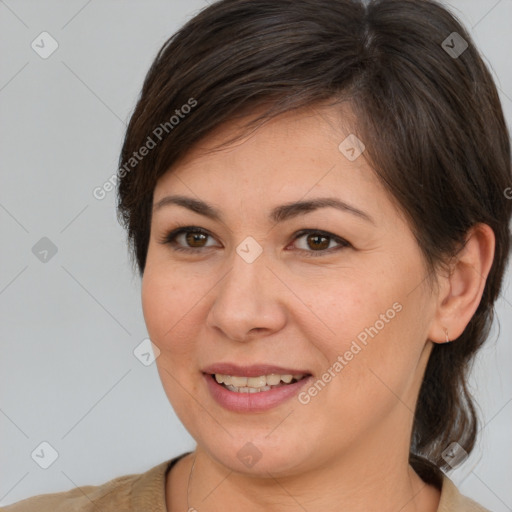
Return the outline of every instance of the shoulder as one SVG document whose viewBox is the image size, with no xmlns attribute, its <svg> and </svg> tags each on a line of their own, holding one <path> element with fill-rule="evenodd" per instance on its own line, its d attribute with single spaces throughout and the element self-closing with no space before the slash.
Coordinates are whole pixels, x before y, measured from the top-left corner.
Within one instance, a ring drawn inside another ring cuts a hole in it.
<svg viewBox="0 0 512 512">
<path fill-rule="evenodd" d="M 444 474 L 443 476 L 441 496 L 437 512 L 490 512 L 490 511 L 468 497 L 461 494 L 452 480 Z"/>
<path fill-rule="evenodd" d="M 82 486 L 66 491 L 39 495 L 28 498 L 7 506 L 0 508 L 0 512 L 96 512 L 100 509 L 102 512 L 151 510 L 156 512 L 165 511 L 165 477 L 168 469 L 176 459 L 171 459 L 155 466 L 143 473 L 124 475 L 110 480 L 104 484 Z"/>
</svg>

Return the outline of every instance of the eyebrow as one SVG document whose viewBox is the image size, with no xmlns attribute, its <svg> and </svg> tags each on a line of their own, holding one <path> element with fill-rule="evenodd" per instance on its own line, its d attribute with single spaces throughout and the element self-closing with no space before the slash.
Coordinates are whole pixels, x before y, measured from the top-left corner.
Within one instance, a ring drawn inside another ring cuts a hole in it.
<svg viewBox="0 0 512 512">
<path fill-rule="evenodd" d="M 306 213 L 322 208 L 331 207 L 354 215 L 375 225 L 375 220 L 367 213 L 341 200 L 331 197 L 323 197 L 305 201 L 292 202 L 281 205 L 274 208 L 269 215 L 269 219 L 276 223 L 280 223 Z M 221 212 L 209 203 L 186 196 L 176 195 L 172 196 L 167 196 L 158 201 L 153 208 L 153 213 L 168 205 L 176 205 L 181 206 L 199 214 L 217 221 L 223 222 L 223 218 Z"/>
</svg>

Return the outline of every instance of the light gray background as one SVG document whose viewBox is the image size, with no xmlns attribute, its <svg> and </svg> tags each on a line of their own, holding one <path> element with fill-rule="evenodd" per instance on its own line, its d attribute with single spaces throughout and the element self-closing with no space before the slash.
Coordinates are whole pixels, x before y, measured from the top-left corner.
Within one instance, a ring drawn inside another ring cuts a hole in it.
<svg viewBox="0 0 512 512">
<path fill-rule="evenodd" d="M 68 490 L 75 486 L 101 484 L 116 476 L 138 473 L 195 446 L 168 403 L 154 364 L 145 367 L 132 352 L 147 335 L 141 311 L 139 278 L 130 271 L 124 232 L 116 221 L 114 191 L 101 201 L 94 199 L 92 189 L 103 184 L 115 171 L 123 134 L 146 72 L 158 49 L 174 31 L 206 4 L 204 0 L 133 1 L 105 0 L 31 1 L 0 0 L 0 37 L 2 44 L 0 75 L 0 135 L 1 169 L 0 205 L 1 241 L 0 292 L 2 356 L 0 360 L 0 506 L 37 494 Z M 512 511 L 512 465 L 510 429 L 512 416 L 511 297 L 508 271 L 503 297 L 496 303 L 501 333 L 495 321 L 491 337 L 474 368 L 473 383 L 486 425 L 480 435 L 478 448 L 462 467 L 448 473 L 462 491 L 495 512 Z M 511 43 L 512 0 L 452 0 L 448 3 L 470 29 L 496 78 L 510 127 L 512 118 L 512 70 L 510 54 Z M 31 47 L 31 42 L 45 30 L 60 44 L 55 53 L 43 60 Z M 58 451 L 58 459 L 46 470 L 35 463 L 30 454 L 45 440 Z M 48 237 L 58 248 L 57 254 L 43 264 L 30 250 L 43 237 Z"/>
</svg>

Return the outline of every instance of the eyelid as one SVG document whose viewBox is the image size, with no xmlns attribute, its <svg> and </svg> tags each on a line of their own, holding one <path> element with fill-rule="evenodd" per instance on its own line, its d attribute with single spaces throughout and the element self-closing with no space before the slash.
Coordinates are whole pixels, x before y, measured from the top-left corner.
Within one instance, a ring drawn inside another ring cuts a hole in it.
<svg viewBox="0 0 512 512">
<path fill-rule="evenodd" d="M 178 251 L 180 250 L 184 252 L 194 252 L 196 253 L 201 250 L 211 247 L 211 246 L 204 247 L 200 248 L 184 247 L 176 247 L 175 239 L 180 235 L 184 233 L 192 233 L 203 234 L 211 238 L 215 238 L 206 230 L 197 226 L 179 226 L 174 229 L 165 233 L 158 241 L 162 244 L 171 245 L 172 249 Z"/>
<path fill-rule="evenodd" d="M 296 249 L 301 253 L 307 257 L 314 256 L 312 257 L 331 254 L 344 248 L 352 247 L 352 244 L 343 238 L 335 234 L 319 229 L 310 228 L 297 231 L 292 236 L 292 243 L 296 242 L 301 237 L 312 234 L 323 236 L 330 239 L 338 243 L 338 247 L 316 251 L 310 251 L 303 249 Z M 213 246 L 207 246 L 198 248 L 177 246 L 175 241 L 178 236 L 184 233 L 195 233 L 202 234 L 215 239 L 207 230 L 196 226 L 179 226 L 174 229 L 165 233 L 158 243 L 171 245 L 173 251 L 198 254 L 205 249 L 211 248 Z"/>
</svg>

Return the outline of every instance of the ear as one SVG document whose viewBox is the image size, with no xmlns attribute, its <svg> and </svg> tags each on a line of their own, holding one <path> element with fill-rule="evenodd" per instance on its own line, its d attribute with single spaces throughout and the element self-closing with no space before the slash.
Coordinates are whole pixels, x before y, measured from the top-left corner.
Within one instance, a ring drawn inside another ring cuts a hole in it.
<svg viewBox="0 0 512 512">
<path fill-rule="evenodd" d="M 456 257 L 452 265 L 450 275 L 441 277 L 441 281 L 435 314 L 427 337 L 435 343 L 445 343 L 447 337 L 451 342 L 461 335 L 477 309 L 482 296 L 487 278 L 491 268 L 494 257 L 495 245 L 495 236 L 493 230 L 486 224 L 480 223 L 472 227 L 468 232 L 465 245 Z"/>
</svg>

